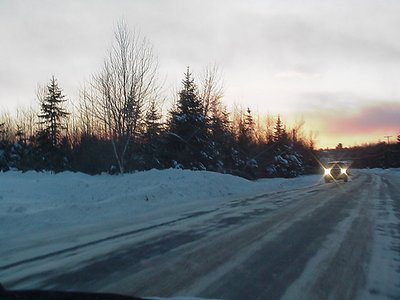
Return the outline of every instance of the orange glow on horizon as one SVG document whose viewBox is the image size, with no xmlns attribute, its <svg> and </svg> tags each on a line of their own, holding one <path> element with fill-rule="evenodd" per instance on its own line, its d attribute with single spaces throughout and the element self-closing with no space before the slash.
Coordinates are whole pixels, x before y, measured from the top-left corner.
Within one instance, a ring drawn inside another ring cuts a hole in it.
<svg viewBox="0 0 400 300">
<path fill-rule="evenodd" d="M 383 131 L 379 129 L 375 131 L 373 130 L 343 130 L 340 132 L 329 127 L 332 126 L 332 120 L 327 120 L 323 117 L 315 116 L 306 120 L 305 126 L 305 132 L 309 132 L 311 131 L 316 132 L 315 143 L 315 148 L 318 149 L 335 148 L 340 142 L 344 147 L 361 146 L 367 144 L 375 144 L 381 142 L 387 142 L 384 136 L 391 135 L 390 142 L 394 144 L 397 140 L 397 136 L 400 131 L 400 127 L 397 131 L 396 128 L 389 128 Z M 340 118 L 339 120 L 335 122 L 340 122 Z"/>
<path fill-rule="evenodd" d="M 340 142 L 344 147 L 361 146 L 367 144 L 373 144 L 381 142 L 387 142 L 384 138 L 384 134 L 369 134 L 347 135 L 345 133 L 342 135 L 329 135 L 323 136 L 320 134 L 317 139 L 316 144 L 316 149 L 335 148 Z M 391 143 L 395 141 L 395 136 L 392 137 Z"/>
</svg>

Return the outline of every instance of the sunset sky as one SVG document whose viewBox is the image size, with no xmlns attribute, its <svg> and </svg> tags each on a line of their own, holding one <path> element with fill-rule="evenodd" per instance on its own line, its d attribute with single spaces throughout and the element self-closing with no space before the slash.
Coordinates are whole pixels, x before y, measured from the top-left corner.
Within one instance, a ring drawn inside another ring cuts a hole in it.
<svg viewBox="0 0 400 300">
<path fill-rule="evenodd" d="M 400 0 L 373 1 L 359 0 L 333 1 L 263 0 L 242 1 L 166 0 L 108 1 L 0 0 L 0 111 L 12 111 L 19 105 L 28 105 L 34 102 L 37 85 L 47 83 L 52 75 L 56 76 L 69 99 L 77 101 L 80 89 L 99 68 L 113 40 L 113 31 L 119 20 L 124 19 L 130 28 L 140 31 L 153 45 L 159 61 L 160 78 L 164 83 L 165 97 L 172 99 L 187 66 L 191 67 L 194 75 L 200 73 L 205 66 L 216 63 L 222 71 L 225 91 L 224 101 L 230 109 L 236 104 L 261 115 L 280 113 L 287 122 L 304 119 L 308 130 L 317 131 L 317 147 L 333 147 L 340 142 L 347 146 L 383 140 L 385 135 L 397 135 L 400 129 Z"/>
</svg>

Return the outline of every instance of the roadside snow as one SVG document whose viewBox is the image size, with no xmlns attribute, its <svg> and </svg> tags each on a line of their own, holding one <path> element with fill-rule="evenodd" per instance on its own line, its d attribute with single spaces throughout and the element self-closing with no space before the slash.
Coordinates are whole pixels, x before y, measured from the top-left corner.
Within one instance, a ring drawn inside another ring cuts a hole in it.
<svg viewBox="0 0 400 300">
<path fill-rule="evenodd" d="M 398 299 L 400 294 L 399 276 L 400 264 L 400 226 L 399 195 L 394 193 L 389 193 L 387 183 L 381 182 L 383 188 L 378 199 L 376 201 L 373 212 L 375 221 L 374 240 L 372 247 L 371 259 L 369 269 L 367 276 L 367 287 L 360 296 L 360 299 Z M 400 168 L 394 168 L 390 169 L 372 169 L 363 171 L 377 175 L 381 175 L 380 179 L 385 178 L 398 187 L 400 178 Z"/>
<path fill-rule="evenodd" d="M 146 222 L 147 214 L 153 220 L 159 216 L 178 215 L 184 212 L 205 208 L 209 205 L 244 196 L 316 184 L 320 179 L 319 175 L 307 176 L 291 179 L 264 179 L 256 181 L 250 181 L 235 176 L 204 171 L 196 171 L 170 169 L 166 170 L 153 170 L 118 176 L 113 176 L 105 174 L 94 176 L 79 173 L 65 172 L 57 174 L 30 172 L 23 173 L 14 171 L 4 173 L 0 173 L 0 246 L 3 240 L 53 230 L 90 225 L 94 226 L 124 221 L 134 224 L 140 222 Z"/>
<path fill-rule="evenodd" d="M 400 177 L 400 168 L 390 168 L 386 169 L 378 168 L 375 168 L 371 169 L 362 169 L 359 171 L 370 173 L 379 175 L 386 174 L 390 174 L 391 176 L 395 176 Z"/>
</svg>

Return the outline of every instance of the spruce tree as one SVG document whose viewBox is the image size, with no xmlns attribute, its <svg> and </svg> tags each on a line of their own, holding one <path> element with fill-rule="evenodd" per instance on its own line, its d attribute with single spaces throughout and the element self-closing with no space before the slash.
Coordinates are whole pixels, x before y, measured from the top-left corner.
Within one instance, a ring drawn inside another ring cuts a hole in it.
<svg viewBox="0 0 400 300">
<path fill-rule="evenodd" d="M 150 142 L 156 137 L 160 134 L 162 125 L 161 122 L 161 115 L 154 100 L 152 100 L 148 109 L 146 113 L 145 120 L 145 138 L 146 142 Z"/>
<path fill-rule="evenodd" d="M 229 126 L 230 126 L 229 115 L 225 107 L 224 107 L 219 108 L 212 111 L 212 115 L 209 121 L 210 125 L 209 126 L 211 130 L 212 140 L 219 143 L 224 143 L 226 142 L 228 137 L 230 138 L 231 134 Z"/>
<path fill-rule="evenodd" d="M 210 136 L 211 154 L 212 152 L 213 164 L 212 169 L 219 171 L 223 171 L 223 168 L 227 166 L 232 166 L 231 156 L 232 148 L 234 145 L 234 136 L 230 128 L 229 115 L 225 107 L 222 106 L 217 109 L 212 109 L 212 114 L 209 120 Z"/>
<path fill-rule="evenodd" d="M 65 97 L 60 89 L 56 80 L 53 75 L 50 81 L 50 83 L 47 87 L 47 94 L 41 102 L 41 112 L 38 116 L 40 119 L 40 124 L 42 127 L 37 134 L 35 138 L 35 151 L 39 157 L 37 169 L 45 169 L 57 172 L 65 170 L 68 164 L 67 153 L 68 147 L 64 147 L 68 140 L 61 136 L 62 129 L 66 129 L 65 121 L 69 113 L 65 110 L 64 105 L 66 101 Z"/>
<path fill-rule="evenodd" d="M 62 93 L 62 91 L 59 87 L 57 81 L 53 75 L 47 88 L 48 89 L 46 97 L 42 100 L 41 105 L 41 114 L 39 114 L 39 118 L 41 119 L 40 124 L 44 125 L 43 131 L 45 131 L 41 134 L 42 138 L 46 136 L 49 140 L 51 146 L 56 147 L 61 139 L 60 138 L 61 129 L 65 129 L 64 122 L 69 114 L 63 106 L 66 101 L 65 97 Z"/>
<path fill-rule="evenodd" d="M 202 103 L 198 96 L 197 88 L 188 68 L 182 83 L 183 87 L 179 94 L 178 102 L 175 109 L 171 113 L 171 118 L 169 124 L 169 132 L 168 130 L 169 139 L 168 143 L 172 152 L 170 154 L 186 167 L 193 168 L 203 168 L 208 162 L 210 158 L 207 154 L 209 151 L 209 142 L 207 124 Z"/>
<path fill-rule="evenodd" d="M 253 142 L 255 137 L 255 123 L 252 116 L 251 111 L 248 107 L 246 113 L 244 120 L 244 123 L 246 134 L 251 142 Z"/>
<path fill-rule="evenodd" d="M 241 150 L 248 154 L 254 142 L 255 134 L 255 123 L 251 114 L 251 111 L 248 107 L 244 116 L 242 115 L 241 120 L 239 124 L 239 130 L 238 143 Z"/>
<path fill-rule="evenodd" d="M 144 143 L 142 146 L 142 151 L 143 159 L 145 164 L 144 168 L 158 168 L 162 167 L 161 162 L 161 152 L 160 148 L 162 148 L 161 142 L 162 124 L 161 119 L 162 117 L 158 109 L 156 102 L 152 100 L 145 116 L 145 131 L 143 137 Z"/>
<path fill-rule="evenodd" d="M 274 129 L 274 152 L 273 150 L 275 156 L 271 164 L 267 168 L 267 175 L 271 176 L 284 177 L 295 177 L 301 174 L 304 170 L 303 166 L 302 155 L 297 153 L 294 147 L 294 142 L 289 140 L 288 134 L 283 123 L 278 114 L 278 117 Z"/>
<path fill-rule="evenodd" d="M 203 108 L 202 102 L 199 98 L 197 91 L 197 88 L 189 68 L 188 66 L 186 74 L 182 83 L 184 88 L 179 92 L 179 100 L 177 106 L 177 113 L 183 116 L 192 117 L 196 119 L 201 118 L 197 121 L 204 122 L 200 119 L 204 119 Z"/>
<path fill-rule="evenodd" d="M 274 130 L 273 138 L 274 142 L 278 142 L 283 140 L 282 139 L 286 137 L 286 131 L 283 123 L 280 118 L 280 116 L 279 114 L 275 125 Z"/>
</svg>

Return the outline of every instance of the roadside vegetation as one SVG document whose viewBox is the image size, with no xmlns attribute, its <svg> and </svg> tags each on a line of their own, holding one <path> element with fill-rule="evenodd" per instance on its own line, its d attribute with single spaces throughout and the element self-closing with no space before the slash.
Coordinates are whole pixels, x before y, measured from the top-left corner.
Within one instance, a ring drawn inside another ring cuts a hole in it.
<svg viewBox="0 0 400 300">
<path fill-rule="evenodd" d="M 79 99 L 71 99 L 63 93 L 62 85 L 51 75 L 48 85 L 37 90 L 38 108 L 20 108 L 14 114 L 4 113 L 0 115 L 0 170 L 5 171 L 12 169 L 61 172 L 67 170 L 95 174 L 104 172 L 119 174 L 140 170 L 174 168 L 198 170 L 207 170 L 238 175 L 250 179 L 265 177 L 291 177 L 316 172 L 319 168 L 313 135 L 304 133 L 304 120 L 290 127 L 283 122 L 280 115 L 256 116 L 249 107 L 237 107 L 229 113 L 223 102 L 224 94 L 221 74 L 217 66 L 207 66 L 196 78 L 187 67 L 172 106 L 166 112 L 164 106 L 166 100 L 158 77 L 157 60 L 152 47 L 147 39 L 135 33 L 131 33 L 124 24 L 120 24 L 115 31 L 114 44 L 106 55 L 102 66 L 82 88 Z M 356 156 L 361 152 L 373 152 L 381 145 L 364 147 L 362 151 L 355 149 L 346 149 L 355 159 L 357 166 L 364 167 L 382 165 Z M 385 166 L 400 165 L 394 153 L 399 150 L 393 146 L 385 152 Z"/>
</svg>

